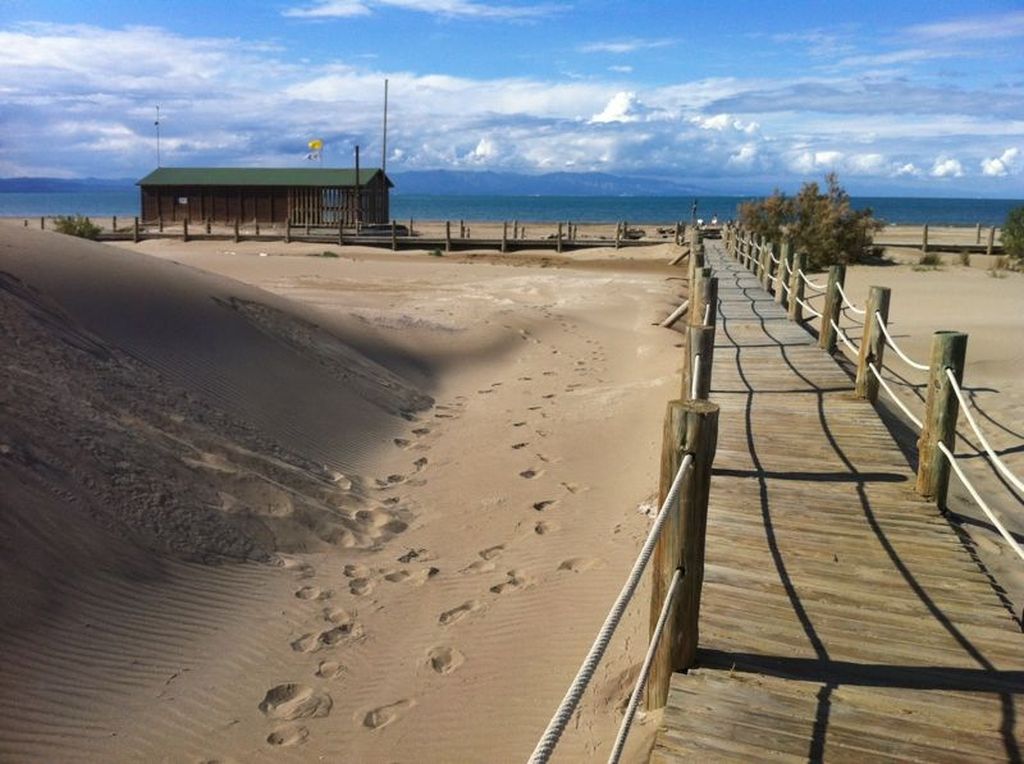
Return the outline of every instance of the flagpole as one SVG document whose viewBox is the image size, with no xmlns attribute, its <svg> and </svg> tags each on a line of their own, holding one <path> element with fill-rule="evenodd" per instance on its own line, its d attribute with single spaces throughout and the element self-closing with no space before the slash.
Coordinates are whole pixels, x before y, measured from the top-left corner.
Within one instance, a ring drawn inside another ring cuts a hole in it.
<svg viewBox="0 0 1024 764">
<path fill-rule="evenodd" d="M 157 168 L 159 168 L 161 164 L 160 147 L 160 108 L 158 104 L 156 107 L 156 118 L 155 122 L 156 134 L 156 148 Z"/>
</svg>

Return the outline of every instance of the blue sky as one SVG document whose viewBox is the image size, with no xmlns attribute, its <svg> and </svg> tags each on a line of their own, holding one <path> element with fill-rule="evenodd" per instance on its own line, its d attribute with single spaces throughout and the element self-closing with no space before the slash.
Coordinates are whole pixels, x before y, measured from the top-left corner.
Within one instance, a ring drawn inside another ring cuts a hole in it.
<svg viewBox="0 0 1024 764">
<path fill-rule="evenodd" d="M 181 166 L 303 166 L 309 138 L 323 138 L 325 165 L 350 165 L 354 145 L 361 145 L 365 164 L 380 164 L 383 79 L 390 79 L 389 170 L 460 169 L 530 172 L 591 171 L 669 178 L 727 193 L 790 190 L 833 169 L 852 192 L 1024 198 L 1024 3 L 986 2 L 624 2 L 593 0 L 292 0 L 208 3 L 138 0 L 55 2 L 0 0 L 0 175 L 139 177 L 155 167 L 154 114 L 160 104 L 163 164 Z"/>
</svg>

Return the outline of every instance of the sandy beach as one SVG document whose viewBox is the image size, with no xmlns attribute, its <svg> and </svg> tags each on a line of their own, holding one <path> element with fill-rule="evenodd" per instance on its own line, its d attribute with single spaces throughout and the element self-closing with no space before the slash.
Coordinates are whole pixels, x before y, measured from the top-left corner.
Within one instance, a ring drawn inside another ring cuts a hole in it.
<svg viewBox="0 0 1024 764">
<path fill-rule="evenodd" d="M 645 535 L 657 487 L 663 407 L 678 391 L 683 334 L 656 326 L 683 298 L 685 269 L 666 265 L 678 251 L 670 242 L 622 251 L 427 254 L 292 243 L 154 241 L 106 246 L 22 227 L 20 220 L 0 222 L 0 330 L 4 335 L 0 534 L 2 690 L 17 701 L 0 708 L 4 760 L 304 761 L 522 761 L 528 756 L 597 631 Z M 1017 475 L 1024 474 L 1021 424 L 1021 274 L 991 275 L 975 267 L 854 266 L 847 275 L 848 295 L 862 306 L 869 285 L 892 286 L 892 328 L 910 356 L 926 361 L 931 331 L 953 328 L 971 333 L 965 379 L 987 435 Z M 605 759 L 647 642 L 647 589 L 635 601 L 558 752 L 564 761 Z M 1018 613 L 1024 605 L 1024 574 L 1011 550 L 989 532 L 954 481 L 953 506 Z M 1022 507 L 970 448 L 970 437 L 957 448 L 1009 526 L 1024 535 Z M 655 726 L 649 718 L 633 732 L 626 760 L 643 759 Z M 917 385 L 920 381 L 889 356 L 886 363 Z"/>
</svg>

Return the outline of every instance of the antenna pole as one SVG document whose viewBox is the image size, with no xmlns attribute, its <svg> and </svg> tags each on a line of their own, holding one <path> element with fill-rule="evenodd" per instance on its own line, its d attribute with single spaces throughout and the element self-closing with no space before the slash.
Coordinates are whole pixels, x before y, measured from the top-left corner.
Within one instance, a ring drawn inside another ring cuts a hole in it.
<svg viewBox="0 0 1024 764">
<path fill-rule="evenodd" d="M 156 118 L 155 122 L 156 134 L 156 148 L 157 168 L 161 167 L 160 142 L 160 108 L 158 104 L 156 107 Z"/>
<path fill-rule="evenodd" d="M 384 82 L 384 103 L 383 126 L 382 157 L 382 171 L 386 176 L 387 139 L 387 126 L 388 104 L 388 79 L 386 78 Z"/>
</svg>

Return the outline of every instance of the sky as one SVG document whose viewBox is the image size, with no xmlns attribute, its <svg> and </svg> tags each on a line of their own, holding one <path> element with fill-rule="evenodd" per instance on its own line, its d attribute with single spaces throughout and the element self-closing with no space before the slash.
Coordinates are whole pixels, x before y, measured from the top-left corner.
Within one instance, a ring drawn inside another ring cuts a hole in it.
<svg viewBox="0 0 1024 764">
<path fill-rule="evenodd" d="M 789 192 L 834 170 L 847 190 L 858 194 L 1024 198 L 1024 2 L 917 0 L 747 2 L 564 0 L 225 0 L 217 3 L 140 0 L 0 0 L 0 176 L 140 178 L 156 166 L 156 106 L 160 108 L 162 166 L 309 166 L 308 140 L 323 139 L 323 166 L 351 166 L 356 144 L 364 167 L 381 165 L 384 80 L 389 80 L 388 171 L 454 169 L 526 172 L 601 172 L 672 180 L 721 193 L 766 193 L 777 187 Z"/>
</svg>

